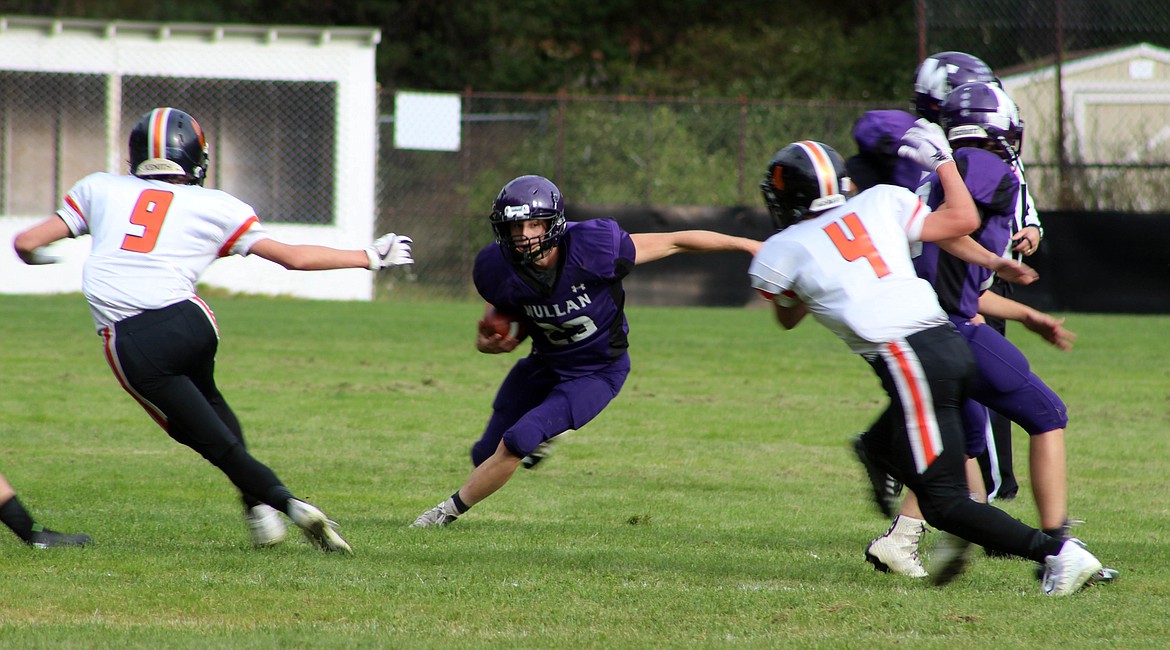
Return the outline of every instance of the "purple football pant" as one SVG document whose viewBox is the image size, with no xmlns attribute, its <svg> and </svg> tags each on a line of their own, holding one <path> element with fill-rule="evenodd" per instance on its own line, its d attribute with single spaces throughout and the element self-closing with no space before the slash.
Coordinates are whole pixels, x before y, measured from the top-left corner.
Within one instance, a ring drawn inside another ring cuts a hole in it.
<svg viewBox="0 0 1170 650">
<path fill-rule="evenodd" d="M 972 399 L 967 399 L 961 407 L 961 415 L 965 437 L 965 452 L 968 458 L 978 457 L 987 450 L 986 426 L 988 415 L 988 408 Z"/>
<path fill-rule="evenodd" d="M 571 429 L 579 429 L 599 414 L 619 393 L 629 373 L 630 363 L 628 355 L 623 355 L 607 367 L 584 377 L 564 379 L 536 358 L 526 357 L 516 363 L 502 383 L 493 404 L 493 413 L 481 438 L 471 448 L 472 465 L 477 466 L 494 454 L 502 440 L 509 451 L 518 457 L 524 457 L 545 441 Z"/>
<path fill-rule="evenodd" d="M 1066 406 L 1060 398 L 1030 370 L 1030 364 L 1021 351 L 1000 333 L 990 326 L 973 324 L 965 318 L 951 316 L 952 321 L 967 341 L 976 361 L 978 376 L 970 396 L 973 400 L 1005 416 L 1025 430 L 1031 436 L 1066 427 L 1068 420 Z M 986 414 L 964 407 L 964 426 L 969 435 L 984 437 Z M 968 423 L 968 417 L 978 418 Z"/>
</svg>

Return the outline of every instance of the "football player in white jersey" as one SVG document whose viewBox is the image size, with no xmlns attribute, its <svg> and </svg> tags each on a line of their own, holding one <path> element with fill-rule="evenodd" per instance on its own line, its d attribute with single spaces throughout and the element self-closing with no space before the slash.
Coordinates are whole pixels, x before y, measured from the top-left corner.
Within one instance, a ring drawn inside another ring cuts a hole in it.
<svg viewBox="0 0 1170 650">
<path fill-rule="evenodd" d="M 350 552 L 350 545 L 334 531 L 335 525 L 319 509 L 294 497 L 273 471 L 248 453 L 239 423 L 214 381 L 214 363 L 219 333 L 211 309 L 195 294 L 196 281 L 217 257 L 254 254 L 293 270 L 364 268 L 374 270 L 412 263 L 411 238 L 388 233 L 364 249 L 346 250 L 314 245 L 291 245 L 272 239 L 260 223 L 253 208 L 228 193 L 203 187 L 208 165 L 208 149 L 204 132 L 192 116 L 175 108 L 156 108 L 143 115 L 129 137 L 130 175 L 96 173 L 83 178 L 65 195 L 63 207 L 54 215 L 18 235 L 14 244 L 17 254 L 29 265 L 51 261 L 40 248 L 65 237 L 92 236 L 92 250 L 84 265 L 82 289 L 105 347 L 105 356 L 119 383 L 174 440 L 192 448 L 227 475 L 240 492 L 253 544 L 264 547 L 284 540 L 286 525 L 279 513 L 287 515 L 316 547 L 328 552 Z"/>
<path fill-rule="evenodd" d="M 960 410 L 976 368 L 966 342 L 946 317 L 930 284 L 918 277 L 911 262 L 910 243 L 932 240 L 963 260 L 990 268 L 1009 281 L 1031 282 L 1036 273 L 1020 263 L 989 252 L 966 235 L 979 225 L 978 213 L 951 156 L 950 147 L 938 126 L 923 120 L 905 134 L 898 153 L 938 172 L 946 200 L 934 213 L 907 189 L 880 184 L 852 198 L 843 159 L 829 146 L 811 141 L 792 143 L 773 156 L 761 187 L 768 209 L 780 231 L 768 239 L 749 269 L 752 286 L 773 302 L 775 315 L 782 328 L 792 329 L 809 313 L 869 362 L 889 396 L 889 405 L 862 438 L 869 457 L 915 492 L 928 523 L 972 542 L 1046 564 L 1042 590 L 1049 595 L 1068 595 L 1081 588 L 1102 564 L 1079 544 L 1050 537 L 990 505 L 969 499 L 965 471 L 965 439 Z M 931 573 L 936 584 L 948 583 L 956 574 L 944 565 Z"/>
</svg>

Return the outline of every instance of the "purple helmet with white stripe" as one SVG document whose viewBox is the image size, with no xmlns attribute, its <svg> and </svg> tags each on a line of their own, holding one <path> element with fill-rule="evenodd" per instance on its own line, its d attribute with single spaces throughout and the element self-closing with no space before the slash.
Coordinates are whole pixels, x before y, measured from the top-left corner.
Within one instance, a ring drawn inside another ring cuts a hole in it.
<svg viewBox="0 0 1170 650">
<path fill-rule="evenodd" d="M 965 83 L 982 82 L 999 84 L 999 80 L 985 62 L 972 55 L 955 51 L 935 53 L 923 60 L 915 70 L 914 95 L 913 100 L 916 111 L 920 116 L 938 124 L 941 104 L 953 89 Z"/>
<path fill-rule="evenodd" d="M 941 106 L 940 125 L 954 146 L 977 146 L 997 153 L 1006 160 L 1011 161 L 1017 157 L 1022 147 L 1024 125 L 1016 105 L 997 84 L 976 82 L 961 85 L 953 89 Z"/>
<path fill-rule="evenodd" d="M 516 178 L 504 186 L 493 203 L 490 220 L 497 242 L 514 262 L 532 262 L 541 258 L 558 245 L 566 227 L 563 196 L 557 186 L 543 176 L 527 175 Z M 544 234 L 540 236 L 535 246 L 529 249 L 525 240 L 520 240 L 512 234 L 512 223 L 539 219 L 547 224 Z"/>
</svg>

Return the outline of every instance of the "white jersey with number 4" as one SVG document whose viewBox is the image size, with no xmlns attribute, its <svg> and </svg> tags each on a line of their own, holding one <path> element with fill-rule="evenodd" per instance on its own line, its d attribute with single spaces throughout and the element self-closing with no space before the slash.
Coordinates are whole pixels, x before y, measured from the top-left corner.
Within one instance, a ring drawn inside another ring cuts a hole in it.
<svg viewBox="0 0 1170 650">
<path fill-rule="evenodd" d="M 931 285 L 917 276 L 910 257 L 909 244 L 920 240 L 923 224 L 931 210 L 909 190 L 889 185 L 878 185 L 811 219 L 794 224 L 769 238 L 750 266 L 751 285 L 769 298 L 789 292 L 804 303 L 817 320 L 840 337 L 856 353 L 877 352 L 883 342 L 903 339 L 916 332 L 948 322 Z"/>
<path fill-rule="evenodd" d="M 92 250 L 84 266 L 82 289 L 90 305 L 98 330 L 147 310 L 157 309 L 194 297 L 197 279 L 216 258 L 234 254 L 246 255 L 252 245 L 268 236 L 250 206 L 222 191 L 122 175 L 95 172 L 79 181 L 68 193 L 57 215 L 65 221 L 73 236 L 92 234 Z"/>
</svg>

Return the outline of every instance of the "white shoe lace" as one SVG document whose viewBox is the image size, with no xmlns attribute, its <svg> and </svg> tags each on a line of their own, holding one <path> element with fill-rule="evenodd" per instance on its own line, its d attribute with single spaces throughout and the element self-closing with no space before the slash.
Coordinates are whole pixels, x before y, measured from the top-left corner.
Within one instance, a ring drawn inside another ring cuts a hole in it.
<svg viewBox="0 0 1170 650">
<path fill-rule="evenodd" d="M 456 520 L 459 515 L 447 511 L 446 506 L 447 502 L 444 501 L 420 515 L 410 527 L 418 527 L 444 526 Z"/>
</svg>

